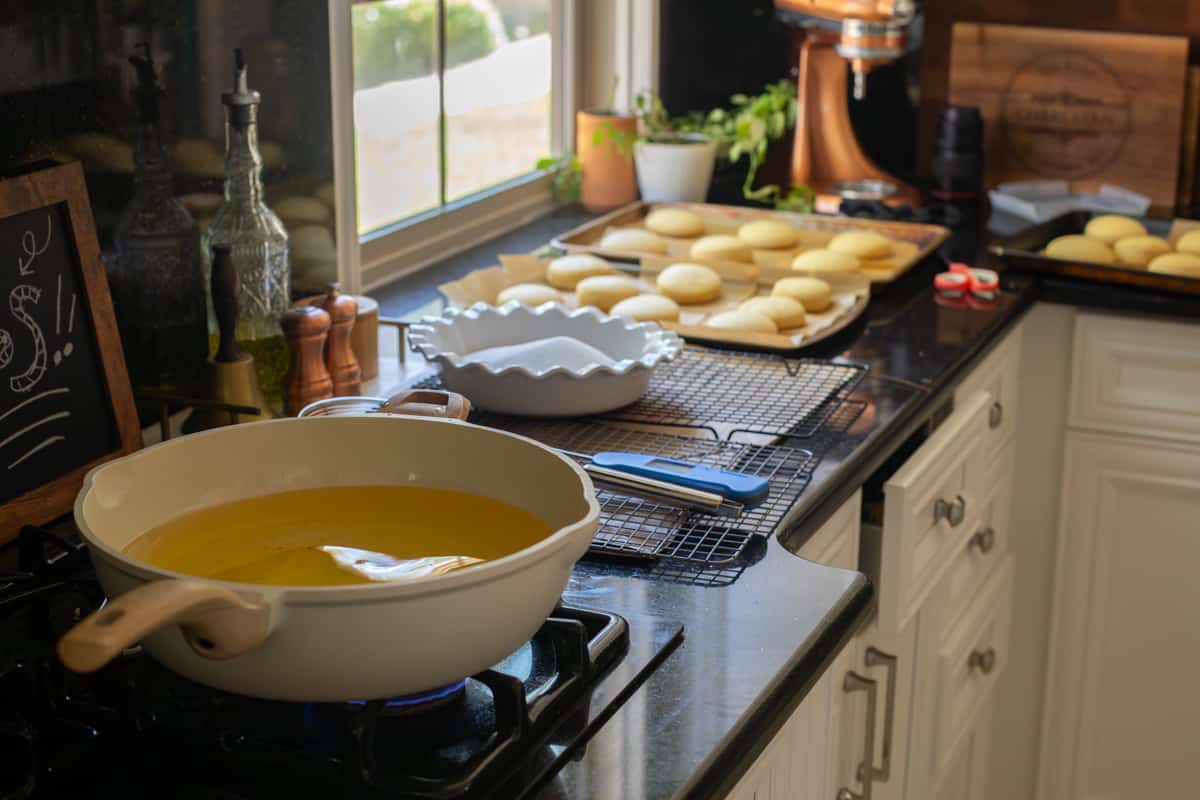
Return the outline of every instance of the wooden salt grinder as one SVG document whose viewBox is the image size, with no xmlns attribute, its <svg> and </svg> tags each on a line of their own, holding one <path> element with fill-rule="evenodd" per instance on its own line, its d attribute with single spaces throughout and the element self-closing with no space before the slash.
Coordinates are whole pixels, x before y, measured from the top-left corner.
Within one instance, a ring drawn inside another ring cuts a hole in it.
<svg viewBox="0 0 1200 800">
<path fill-rule="evenodd" d="M 290 309 L 282 317 L 282 326 L 290 348 L 291 363 L 284 381 L 285 401 L 285 413 L 289 416 L 296 416 L 308 403 L 333 397 L 333 383 L 324 362 L 324 348 L 331 324 L 330 315 L 322 309 L 312 306 L 302 306 Z"/>
<path fill-rule="evenodd" d="M 329 315 L 331 324 L 325 351 L 325 364 L 332 381 L 334 397 L 359 395 L 361 391 L 361 369 L 352 348 L 351 336 L 359 306 L 353 296 L 338 292 L 338 284 L 332 284 L 320 304 Z"/>
</svg>

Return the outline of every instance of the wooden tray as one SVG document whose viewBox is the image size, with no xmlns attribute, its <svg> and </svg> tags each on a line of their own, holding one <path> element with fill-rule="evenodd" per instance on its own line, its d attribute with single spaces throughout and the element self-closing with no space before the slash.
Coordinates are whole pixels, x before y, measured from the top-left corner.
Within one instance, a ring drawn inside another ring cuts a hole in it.
<svg viewBox="0 0 1200 800">
<path fill-rule="evenodd" d="M 796 247 L 777 250 L 754 249 L 754 263 L 760 266 L 787 267 L 799 252 L 824 247 L 836 234 L 852 230 L 872 230 L 898 242 L 897 252 L 890 257 L 873 262 L 878 268 L 860 270 L 873 283 L 892 282 L 934 250 L 949 237 L 950 232 L 942 226 L 766 210 L 745 207 L 677 202 L 651 203 L 639 201 L 591 221 L 557 237 L 551 244 L 561 250 L 592 253 L 614 260 L 635 260 L 647 254 L 608 250 L 598 244 L 609 228 L 642 227 L 644 218 L 653 209 L 663 207 L 677 208 L 695 213 L 705 221 L 707 234 L 734 234 L 742 224 L 759 219 L 775 219 L 799 228 L 800 241 Z M 696 238 L 662 237 L 668 244 L 668 255 L 677 260 L 684 258 L 716 266 L 718 261 L 689 258 L 689 249 Z"/>
<path fill-rule="evenodd" d="M 1094 282 L 1115 284 L 1189 295 L 1200 295 L 1200 278 L 1154 273 L 1141 269 L 1117 265 L 1108 265 L 1049 257 L 1040 251 L 1057 236 L 1082 233 L 1087 223 L 1096 213 L 1081 211 L 1068 213 L 1026 229 L 1015 235 L 996 240 L 989 247 L 990 253 L 998 258 L 1008 268 L 1026 272 L 1060 275 Z M 1200 227 L 1200 221 L 1179 219 L 1171 221 L 1143 218 L 1142 222 L 1150 234 L 1166 238 L 1173 243 L 1183 233 Z"/>
<path fill-rule="evenodd" d="M 703 320 L 710 315 L 735 308 L 743 301 L 758 294 L 768 294 L 775 280 L 785 275 L 802 274 L 783 268 L 724 263 L 711 265 L 723 276 L 722 297 L 711 303 L 682 307 L 680 321 L 661 323 L 689 340 L 710 344 L 733 345 L 741 348 L 788 354 L 794 354 L 841 331 L 861 315 L 869 303 L 870 282 L 861 275 L 823 277 L 833 288 L 833 306 L 825 312 L 809 314 L 807 324 L 802 328 L 774 334 L 734 331 L 703 326 Z M 516 283 L 543 283 L 547 261 L 532 255 L 501 255 L 501 265 L 473 271 L 459 280 L 440 285 L 439 290 L 454 306 L 467 307 L 478 302 L 494 304 L 499 291 Z M 649 292 L 654 292 L 656 273 L 677 260 L 660 256 L 648 257 L 629 267 Z M 573 292 L 561 292 L 564 306 L 577 306 Z"/>
</svg>

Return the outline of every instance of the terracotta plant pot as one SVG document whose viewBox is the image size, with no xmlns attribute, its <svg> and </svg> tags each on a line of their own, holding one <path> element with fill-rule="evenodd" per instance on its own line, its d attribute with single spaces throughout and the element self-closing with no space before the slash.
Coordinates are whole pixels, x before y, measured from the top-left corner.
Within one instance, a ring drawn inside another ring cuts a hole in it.
<svg viewBox="0 0 1200 800">
<path fill-rule="evenodd" d="M 589 211 L 602 211 L 626 205 L 636 200 L 638 194 L 632 148 L 637 132 L 637 122 L 634 116 L 608 110 L 577 111 L 576 120 L 576 149 L 582 168 L 581 202 Z"/>
</svg>

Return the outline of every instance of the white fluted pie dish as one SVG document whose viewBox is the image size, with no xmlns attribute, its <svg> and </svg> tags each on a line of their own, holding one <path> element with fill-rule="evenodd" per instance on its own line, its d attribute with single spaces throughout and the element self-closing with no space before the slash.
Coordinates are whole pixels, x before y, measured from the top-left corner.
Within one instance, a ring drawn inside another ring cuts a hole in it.
<svg viewBox="0 0 1200 800">
<path fill-rule="evenodd" d="M 498 308 L 481 302 L 466 309 L 449 309 L 408 328 L 410 347 L 441 368 L 444 388 L 467 396 L 474 405 L 491 412 L 532 417 L 580 416 L 605 412 L 633 403 L 645 393 L 656 365 L 674 359 L 684 346 L 679 336 L 656 325 L 608 315 L 594 308 L 570 309 L 553 302 L 534 308 L 513 302 Z"/>
</svg>

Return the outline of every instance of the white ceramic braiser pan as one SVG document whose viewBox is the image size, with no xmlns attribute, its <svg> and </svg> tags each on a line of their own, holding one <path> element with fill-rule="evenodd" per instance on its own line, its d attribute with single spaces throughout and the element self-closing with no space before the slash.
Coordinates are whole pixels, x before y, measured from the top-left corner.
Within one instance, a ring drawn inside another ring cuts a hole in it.
<svg viewBox="0 0 1200 800">
<path fill-rule="evenodd" d="M 374 415 L 280 420 L 227 427 L 179 438 L 98 467 L 87 475 L 75 506 L 75 518 L 109 603 L 69 631 L 58 644 L 64 664 L 81 672 L 97 669 L 138 640 L 161 664 L 197 682 L 243 695 L 294 701 L 339 701 L 413 694 L 444 686 L 495 664 L 532 636 L 558 601 L 575 562 L 587 550 L 599 519 L 592 483 L 578 464 L 532 440 L 453 419 Z M 135 537 L 168 519 L 199 508 L 268 493 L 315 487 L 400 484 L 460 490 L 507 501 L 545 520 L 555 532 L 536 544 L 506 557 L 461 570 L 402 582 L 328 587 L 288 587 L 230 583 L 179 574 L 128 558 L 121 552 Z"/>
</svg>

